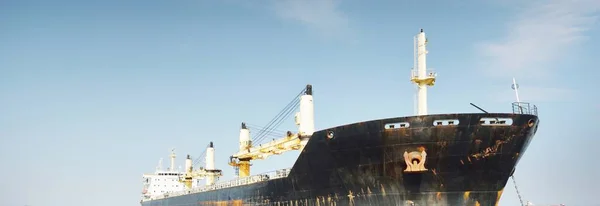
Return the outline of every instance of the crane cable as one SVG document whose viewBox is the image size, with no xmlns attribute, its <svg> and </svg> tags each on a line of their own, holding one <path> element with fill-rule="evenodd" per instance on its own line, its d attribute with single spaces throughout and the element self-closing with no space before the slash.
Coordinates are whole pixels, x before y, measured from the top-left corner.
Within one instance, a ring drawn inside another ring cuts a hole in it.
<svg viewBox="0 0 600 206">
<path fill-rule="evenodd" d="M 279 121 L 274 124 L 276 125 L 269 130 L 265 132 L 267 132 L 268 133 L 264 133 L 264 135 L 259 138 L 261 139 L 257 140 L 258 145 L 259 144 L 262 143 L 266 138 L 266 134 L 269 133 L 273 132 L 274 129 L 279 127 L 285 120 L 288 117 L 293 113 L 296 108 L 298 108 L 299 103 L 299 99 L 298 101 L 292 109 L 288 110 L 288 112 L 278 120 Z"/>
<path fill-rule="evenodd" d="M 305 89 L 303 89 L 289 104 L 283 109 L 265 126 L 263 131 L 256 135 L 255 140 L 259 140 L 265 132 L 273 129 L 273 124 L 281 118 L 286 114 L 290 112 L 289 111 L 291 108 L 293 110 L 295 106 L 299 103 L 299 96 L 301 96 L 305 91 Z"/>
<path fill-rule="evenodd" d="M 293 106 L 288 109 L 285 113 L 275 120 L 271 125 L 263 130 L 260 130 L 263 132 L 258 135 L 257 136 L 254 141 L 255 142 L 258 144 L 260 144 L 265 138 L 267 134 L 273 132 L 274 129 L 279 127 L 287 117 L 289 117 L 292 112 L 297 108 L 299 104 L 299 100 L 295 102 L 294 102 Z"/>
<path fill-rule="evenodd" d="M 280 119 L 282 119 L 289 115 L 297 106 L 299 103 L 299 98 L 306 90 L 306 88 L 303 88 L 299 94 L 295 96 L 293 100 L 282 110 L 265 126 L 264 130 L 261 130 L 255 137 L 253 141 L 257 142 L 261 141 L 267 131 L 271 131 L 277 127 L 273 127 L 273 124 Z"/>
<path fill-rule="evenodd" d="M 201 155 L 197 157 L 194 161 L 192 165 L 194 166 L 194 167 L 200 163 L 203 163 L 203 158 L 202 158 L 206 153 L 207 150 L 210 145 L 211 144 L 207 144 L 207 145 L 204 150 L 201 154 Z"/>
<path fill-rule="evenodd" d="M 271 130 L 268 135 L 272 136 L 276 136 L 279 137 L 284 136 L 286 132 L 280 130 L 274 129 Z M 246 123 L 249 129 L 257 131 L 263 131 L 264 129 L 265 133 L 267 130 L 261 126 L 248 123 Z"/>
</svg>

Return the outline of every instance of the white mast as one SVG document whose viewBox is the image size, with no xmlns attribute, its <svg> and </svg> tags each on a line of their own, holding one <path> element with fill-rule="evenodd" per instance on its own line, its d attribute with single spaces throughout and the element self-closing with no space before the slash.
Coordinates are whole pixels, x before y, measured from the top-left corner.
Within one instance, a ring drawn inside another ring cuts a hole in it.
<svg viewBox="0 0 600 206">
<path fill-rule="evenodd" d="M 413 39 L 413 67 L 411 72 L 414 72 L 417 68 L 417 36 L 414 36 Z M 418 111 L 418 90 L 418 86 L 416 83 L 414 89 L 414 93 L 415 91 L 413 98 L 413 113 L 415 114 L 419 114 Z"/>
<path fill-rule="evenodd" d="M 185 161 L 185 171 L 183 172 L 189 173 L 187 172 L 191 172 L 193 171 L 192 164 L 193 166 L 192 160 L 189 154 L 188 154 Z"/>
<path fill-rule="evenodd" d="M 419 34 L 417 34 L 416 39 L 416 49 L 415 53 L 416 59 L 416 68 L 413 69 L 411 76 L 411 80 L 418 86 L 417 99 L 417 115 L 428 115 L 427 106 L 427 86 L 433 86 L 435 82 L 436 74 L 431 71 L 427 72 L 426 59 L 426 55 L 428 52 L 426 48 L 427 41 L 423 29 L 421 29 Z"/>
<path fill-rule="evenodd" d="M 215 150 L 213 144 L 213 142 L 210 142 L 209 146 L 207 149 L 206 154 L 206 158 L 205 163 L 206 161 L 205 169 L 209 172 L 211 172 L 211 173 L 211 174 L 207 176 L 206 183 L 206 185 L 211 185 L 215 183 L 216 176 L 214 174 L 215 166 Z"/>
<path fill-rule="evenodd" d="M 175 171 L 175 160 L 176 156 L 174 150 L 175 150 L 174 147 L 171 151 L 170 159 L 171 159 L 169 171 Z"/>
<path fill-rule="evenodd" d="M 252 146 L 252 143 L 250 139 L 250 132 L 244 122 L 242 122 L 242 125 L 240 131 L 239 139 L 240 145 L 239 150 L 241 151 L 246 150 Z"/>
<path fill-rule="evenodd" d="M 300 110 L 295 116 L 296 123 L 299 127 L 297 132 L 302 136 L 310 136 L 314 133 L 315 129 L 314 110 L 314 106 L 312 93 L 312 85 L 307 85 L 304 94 L 300 98 Z M 307 144 L 308 139 L 303 139 L 302 144 L 303 145 Z"/>
</svg>

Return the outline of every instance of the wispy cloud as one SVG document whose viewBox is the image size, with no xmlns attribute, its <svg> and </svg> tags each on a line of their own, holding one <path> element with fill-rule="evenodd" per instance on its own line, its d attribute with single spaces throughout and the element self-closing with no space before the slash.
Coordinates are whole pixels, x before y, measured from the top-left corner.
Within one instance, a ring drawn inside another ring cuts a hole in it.
<svg viewBox="0 0 600 206">
<path fill-rule="evenodd" d="M 596 0 L 542 0 L 532 2 L 521 9 L 514 20 L 507 24 L 506 38 L 496 42 L 487 42 L 480 45 L 480 52 L 487 57 L 486 72 L 495 76 L 506 77 L 527 73 L 529 77 L 538 77 L 545 78 L 552 77 L 555 68 L 551 66 L 558 57 L 570 51 L 579 43 L 587 38 L 585 32 L 591 28 L 597 20 L 600 7 L 600 1 Z M 518 6 L 523 6 L 521 2 Z"/>
<path fill-rule="evenodd" d="M 517 77 L 517 80 L 534 80 L 541 84 L 550 80 L 556 76 L 558 68 L 554 66 L 562 56 L 576 53 L 577 45 L 587 39 L 586 32 L 594 26 L 599 17 L 600 5 L 600 0 L 534 0 L 525 5 L 521 2 L 516 4 L 521 8 L 515 18 L 507 24 L 506 36 L 501 40 L 493 42 L 485 42 L 478 45 L 479 51 L 484 57 L 484 72 L 489 75 L 501 78 Z M 574 95 L 569 88 L 555 88 L 539 87 L 537 88 L 529 88 L 529 98 L 541 101 L 551 101 Z"/>
<path fill-rule="evenodd" d="M 340 6 L 341 0 L 272 0 L 274 7 L 273 7 L 276 14 L 283 19 L 288 20 L 296 21 L 318 32 L 323 35 L 330 36 L 338 35 L 348 31 L 348 19 L 345 13 L 340 10 Z"/>
<path fill-rule="evenodd" d="M 538 102 L 564 102 L 573 100 L 578 94 L 578 92 L 574 90 L 566 88 L 549 87 L 529 86 L 527 87 L 523 87 L 518 90 L 520 98 L 520 101 L 525 102 L 537 103 Z M 505 102 L 508 100 L 515 101 L 515 94 L 514 90 L 507 89 L 503 88 L 498 90 L 502 91 L 498 93 L 489 93 L 490 97 L 497 101 L 501 102 Z"/>
</svg>

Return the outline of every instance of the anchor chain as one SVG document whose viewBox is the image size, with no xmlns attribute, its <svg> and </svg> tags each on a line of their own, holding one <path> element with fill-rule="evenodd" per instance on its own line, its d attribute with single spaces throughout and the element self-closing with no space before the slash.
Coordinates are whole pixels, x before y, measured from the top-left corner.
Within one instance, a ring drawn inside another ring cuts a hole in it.
<svg viewBox="0 0 600 206">
<path fill-rule="evenodd" d="M 512 176 L 511 174 L 511 177 L 513 181 L 514 186 L 518 196 L 521 206 L 524 206 L 523 201 L 517 186 L 516 181 L 513 174 Z"/>
</svg>

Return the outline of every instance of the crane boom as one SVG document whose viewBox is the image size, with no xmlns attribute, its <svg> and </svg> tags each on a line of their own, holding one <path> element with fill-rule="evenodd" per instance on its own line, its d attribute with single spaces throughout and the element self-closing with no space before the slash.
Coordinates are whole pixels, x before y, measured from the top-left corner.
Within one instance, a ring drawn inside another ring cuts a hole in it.
<svg viewBox="0 0 600 206">
<path fill-rule="evenodd" d="M 206 185 L 209 186 L 215 183 L 218 177 L 222 176 L 222 171 L 218 169 L 215 169 L 214 158 L 214 149 L 213 142 L 210 142 L 208 149 L 207 147 L 206 160 L 206 167 L 201 167 L 198 169 L 194 170 L 192 165 L 192 161 L 190 155 L 187 155 L 185 166 L 185 174 L 180 177 L 179 181 L 184 183 L 187 189 L 192 188 L 192 184 L 194 179 L 202 179 L 206 178 Z"/>
<path fill-rule="evenodd" d="M 296 150 L 301 150 L 306 144 L 314 132 L 315 128 L 314 123 L 314 108 L 312 92 L 312 85 L 307 85 L 303 95 L 300 98 L 300 111 L 295 116 L 296 125 L 298 125 L 299 131 L 295 134 L 289 131 L 287 132 L 286 136 L 279 139 L 275 139 L 267 143 L 259 145 L 258 147 L 252 146 L 252 142 L 250 139 L 250 132 L 244 123 L 242 123 L 239 140 L 240 140 L 240 147 L 238 152 L 230 157 L 229 165 L 233 166 L 238 168 L 240 172 L 239 177 L 246 177 L 250 175 L 250 161 L 264 159 L 272 155 L 277 155 L 287 151 Z"/>
<path fill-rule="evenodd" d="M 240 151 L 232 156 L 239 159 L 265 159 L 269 156 L 273 155 L 277 155 L 287 151 L 300 149 L 302 145 L 301 136 L 298 134 L 293 134 L 290 132 L 288 132 L 288 136 L 279 139 L 273 140 L 258 147 L 251 147 L 244 151 Z"/>
</svg>

